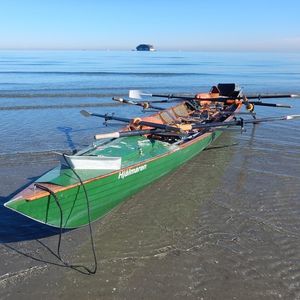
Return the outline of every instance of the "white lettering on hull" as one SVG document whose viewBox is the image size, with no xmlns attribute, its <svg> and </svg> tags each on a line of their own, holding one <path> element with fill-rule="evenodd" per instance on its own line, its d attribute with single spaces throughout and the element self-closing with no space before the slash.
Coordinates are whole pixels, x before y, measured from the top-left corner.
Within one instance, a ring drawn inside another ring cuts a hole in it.
<svg viewBox="0 0 300 300">
<path fill-rule="evenodd" d="M 120 173 L 119 171 L 118 179 L 123 179 L 127 177 L 145 170 L 147 168 L 147 164 L 143 165 L 130 169 L 128 169 L 122 170 Z"/>
</svg>

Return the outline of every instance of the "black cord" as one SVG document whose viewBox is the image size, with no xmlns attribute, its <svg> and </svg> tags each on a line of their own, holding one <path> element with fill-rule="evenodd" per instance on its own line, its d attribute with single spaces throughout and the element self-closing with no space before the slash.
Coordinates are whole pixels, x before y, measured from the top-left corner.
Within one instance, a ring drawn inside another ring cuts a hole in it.
<svg viewBox="0 0 300 300">
<path fill-rule="evenodd" d="M 90 237 L 92 250 L 93 254 L 94 262 L 94 269 L 92 270 L 90 270 L 86 268 L 89 273 L 91 274 L 95 274 L 97 270 L 97 259 L 96 255 L 95 246 L 92 228 L 91 221 L 90 206 L 88 194 L 84 184 L 82 180 L 75 170 L 71 167 L 68 161 L 65 156 L 67 155 L 64 153 L 63 152 L 63 157 L 66 163 L 78 179 L 84 191 L 87 205 L 88 222 Z"/>
<path fill-rule="evenodd" d="M 98 266 L 97 260 L 93 235 L 91 223 L 90 208 L 88 195 L 85 187 L 80 177 L 65 158 L 65 154 L 63 154 L 64 159 L 66 163 L 70 168 L 78 179 L 84 191 L 87 203 L 87 207 L 88 221 L 90 236 L 94 261 L 94 269 L 92 270 L 87 267 L 83 265 L 79 265 L 71 264 L 65 261 L 62 257 L 60 253 L 62 235 L 63 231 L 63 211 L 56 194 L 49 188 L 45 186 L 38 183 L 34 183 L 36 187 L 47 192 L 51 195 L 52 195 L 59 209 L 60 213 L 60 227 L 59 225 L 60 230 L 57 248 L 57 258 L 67 267 L 69 267 L 78 271 L 82 273 L 90 275 L 91 274 L 95 274 L 97 270 L 97 264 Z M 78 269 L 81 268 L 85 270 L 86 272 L 82 271 Z"/>
<path fill-rule="evenodd" d="M 59 225 L 60 230 L 58 242 L 57 249 L 57 254 L 59 258 L 61 257 L 60 252 L 61 241 L 63 230 L 63 224 L 62 226 L 63 220 L 63 212 L 61 206 L 55 193 L 50 189 L 49 188 L 38 183 L 35 183 L 34 186 L 49 193 L 51 195 L 52 195 L 59 209 L 60 213 L 60 227 Z"/>
</svg>

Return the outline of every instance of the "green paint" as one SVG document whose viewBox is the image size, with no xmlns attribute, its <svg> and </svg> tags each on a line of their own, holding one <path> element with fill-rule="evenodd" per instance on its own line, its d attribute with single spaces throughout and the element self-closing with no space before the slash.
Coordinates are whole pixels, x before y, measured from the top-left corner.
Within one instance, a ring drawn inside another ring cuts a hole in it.
<svg viewBox="0 0 300 300">
<path fill-rule="evenodd" d="M 84 184 L 88 194 L 92 221 L 96 220 L 104 215 L 122 201 L 132 195 L 145 186 L 176 168 L 196 155 L 209 145 L 212 141 L 220 135 L 220 132 L 216 132 L 184 148 L 157 141 L 150 141 L 142 137 L 131 137 L 116 140 L 112 143 L 100 145 L 89 151 L 89 155 L 122 156 L 122 170 L 116 172 L 110 175 L 108 171 L 103 170 L 90 172 L 89 170 L 77 172 L 86 180 L 105 173 L 106 177 L 86 183 Z M 56 194 L 58 198 L 63 211 L 63 226 L 66 228 L 74 228 L 88 224 L 87 203 L 82 185 L 79 185 Z M 31 201 L 27 201 L 24 199 L 18 199 L 5 203 L 7 207 L 38 221 L 53 226 L 59 227 L 60 223 L 60 212 L 52 196 L 48 196 L 43 198 Z M 45 174 L 44 177 L 48 182 L 67 186 L 78 181 L 70 169 L 61 169 L 59 173 Z M 41 177 L 39 182 L 43 181 Z"/>
</svg>

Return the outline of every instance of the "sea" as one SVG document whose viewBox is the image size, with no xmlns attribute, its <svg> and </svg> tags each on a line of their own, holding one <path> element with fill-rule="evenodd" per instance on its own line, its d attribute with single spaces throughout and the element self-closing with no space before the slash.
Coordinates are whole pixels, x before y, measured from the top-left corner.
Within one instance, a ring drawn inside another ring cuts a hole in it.
<svg viewBox="0 0 300 300">
<path fill-rule="evenodd" d="M 115 299 L 300 299 L 300 120 L 272 122 L 256 125 L 247 125 L 243 132 L 238 128 L 226 131 L 217 141 L 191 161 L 133 196 L 101 220 L 93 223 L 93 233 L 98 263 L 97 275 L 88 276 L 62 264 L 56 255 L 58 231 L 25 218 L 3 207 L 3 203 L 7 201 L 22 188 L 58 163 L 57 152 L 71 153 L 92 143 L 95 133 L 116 131 L 124 125 L 110 120 L 106 125 L 101 118 L 85 118 L 79 113 L 82 109 L 101 114 L 107 113 L 130 118 L 152 113 L 142 111 L 139 107 L 119 104 L 111 99 L 115 96 L 127 97 L 130 89 L 141 90 L 146 94 L 165 93 L 190 93 L 208 92 L 212 86 L 221 83 L 237 83 L 246 95 L 269 93 L 300 94 L 300 53 L 159 51 L 153 52 L 121 51 L 0 51 L 0 250 L 0 299 L 14 299 L 21 296 L 32 300 L 46 294 L 49 299 L 66 298 Z M 63 233 L 63 252 L 68 261 L 89 265 L 94 264 L 87 227 Z M 291 109 L 255 106 L 256 118 L 300 114 L 300 98 L 267 99 L 265 102 L 292 105 Z"/>
</svg>

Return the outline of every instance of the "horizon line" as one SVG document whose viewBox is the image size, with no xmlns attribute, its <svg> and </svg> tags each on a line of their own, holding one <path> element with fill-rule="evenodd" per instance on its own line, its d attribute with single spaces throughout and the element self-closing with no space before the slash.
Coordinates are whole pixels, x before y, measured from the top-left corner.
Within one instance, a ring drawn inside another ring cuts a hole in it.
<svg viewBox="0 0 300 300">
<path fill-rule="evenodd" d="M 254 49 L 253 48 L 247 49 L 219 49 L 221 48 L 215 49 L 176 49 L 172 48 L 168 49 L 164 48 L 160 49 L 155 48 L 155 51 L 149 51 L 152 52 L 173 52 L 171 51 L 178 52 L 263 52 L 290 53 L 299 52 L 299 49 L 280 49 L 276 48 L 266 49 L 258 49 L 260 48 Z M 114 48 L 41 48 L 37 47 L 21 48 L 20 47 L 16 48 L 10 47 L 12 48 L 1 48 L 0 46 L 0 51 L 108 51 L 106 52 L 113 51 L 119 51 L 142 52 L 149 52 L 147 51 L 138 51 L 134 48 L 131 49 L 127 48 L 120 48 L 122 49 Z"/>
</svg>

